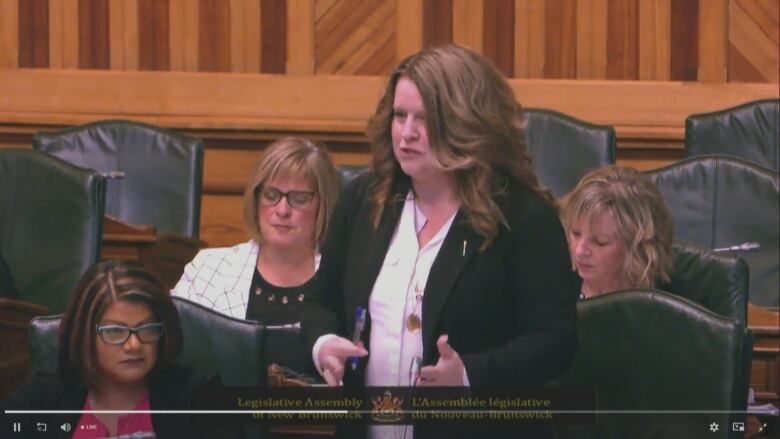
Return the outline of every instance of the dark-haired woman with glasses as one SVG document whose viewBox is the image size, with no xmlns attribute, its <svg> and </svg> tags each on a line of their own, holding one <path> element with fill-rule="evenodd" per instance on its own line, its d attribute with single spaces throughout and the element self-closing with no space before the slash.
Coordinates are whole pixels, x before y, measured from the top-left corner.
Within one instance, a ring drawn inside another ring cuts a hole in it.
<svg viewBox="0 0 780 439">
<path fill-rule="evenodd" d="M 270 145 L 252 173 L 244 195 L 244 225 L 251 239 L 247 242 L 231 247 L 206 249 L 198 253 L 191 263 L 187 265 L 181 278 L 172 293 L 236 318 L 257 320 L 268 325 L 297 324 L 300 320 L 300 312 L 306 289 L 319 265 L 318 247 L 324 237 L 337 196 L 339 185 L 339 177 L 323 145 L 305 139 L 289 137 L 278 140 Z"/>
<path fill-rule="evenodd" d="M 193 408 L 193 395 L 197 387 L 215 385 L 216 379 L 173 364 L 182 347 L 182 334 L 178 314 L 172 301 L 159 282 L 147 271 L 135 263 L 115 261 L 97 263 L 85 273 L 76 288 L 60 324 L 59 337 L 58 377 L 33 377 L 3 404 L 4 409 L 31 410 L 67 410 L 84 412 L 36 415 L 36 422 L 46 423 L 53 433 L 81 439 L 123 436 L 142 437 L 210 437 L 209 433 L 189 416 L 150 413 L 149 410 L 187 410 Z M 60 425 L 69 424 L 70 432 L 58 430 Z M 10 428 L 5 421 L 1 428 Z"/>
</svg>

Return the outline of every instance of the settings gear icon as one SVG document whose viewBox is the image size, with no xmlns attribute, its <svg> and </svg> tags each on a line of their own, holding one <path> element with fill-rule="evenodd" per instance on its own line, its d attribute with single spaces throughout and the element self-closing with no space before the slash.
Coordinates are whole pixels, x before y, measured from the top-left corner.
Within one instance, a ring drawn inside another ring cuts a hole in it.
<svg viewBox="0 0 780 439">
<path fill-rule="evenodd" d="M 719 424 L 715 422 L 712 422 L 709 426 L 709 430 L 714 433 L 718 431 L 719 429 Z"/>
</svg>

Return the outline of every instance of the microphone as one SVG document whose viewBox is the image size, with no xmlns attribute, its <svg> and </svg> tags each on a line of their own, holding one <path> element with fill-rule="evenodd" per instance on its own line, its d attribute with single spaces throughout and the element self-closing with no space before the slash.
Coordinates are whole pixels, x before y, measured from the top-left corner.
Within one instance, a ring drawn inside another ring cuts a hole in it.
<svg viewBox="0 0 780 439">
<path fill-rule="evenodd" d="M 107 172 L 100 172 L 100 175 L 107 179 L 114 180 L 116 180 L 121 179 L 125 177 L 125 173 L 122 171 L 111 171 Z"/>
<path fill-rule="evenodd" d="M 727 247 L 716 248 L 712 250 L 715 252 L 726 252 L 737 251 L 735 252 L 743 251 L 747 252 L 752 251 L 756 251 L 760 249 L 760 243 L 756 242 L 744 242 L 744 243 Z"/>
</svg>

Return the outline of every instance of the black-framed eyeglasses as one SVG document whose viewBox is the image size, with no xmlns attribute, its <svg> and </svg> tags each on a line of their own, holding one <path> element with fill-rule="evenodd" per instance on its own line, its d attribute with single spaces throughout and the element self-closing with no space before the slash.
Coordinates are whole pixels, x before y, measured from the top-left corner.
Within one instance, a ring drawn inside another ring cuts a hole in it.
<svg viewBox="0 0 780 439">
<path fill-rule="evenodd" d="M 135 334 L 139 341 L 143 343 L 154 343 L 160 340 L 164 333 L 164 324 L 159 322 L 154 323 L 148 323 L 132 328 L 122 325 L 112 325 L 96 326 L 96 332 L 104 342 L 114 345 L 122 345 L 129 339 L 132 334 Z"/>
<path fill-rule="evenodd" d="M 288 203 L 292 208 L 301 209 L 308 207 L 310 205 L 316 194 L 315 192 L 303 191 L 294 191 L 283 192 L 276 188 L 272 187 L 266 187 L 261 190 L 259 196 L 260 203 L 265 206 L 275 206 L 280 202 L 282 198 L 286 198 Z"/>
</svg>

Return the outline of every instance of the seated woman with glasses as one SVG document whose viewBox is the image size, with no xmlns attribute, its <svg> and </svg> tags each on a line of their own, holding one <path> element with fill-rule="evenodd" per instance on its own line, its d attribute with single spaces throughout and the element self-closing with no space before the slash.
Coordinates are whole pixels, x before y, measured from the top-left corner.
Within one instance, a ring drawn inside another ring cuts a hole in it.
<svg viewBox="0 0 780 439">
<path fill-rule="evenodd" d="M 669 281 L 669 272 L 672 262 L 673 222 L 658 189 L 647 176 L 631 168 L 616 166 L 608 166 L 588 173 L 562 201 L 562 216 L 569 243 L 573 267 L 582 279 L 580 298 L 586 298 L 626 288 L 653 288 Z"/>
<path fill-rule="evenodd" d="M 324 236 L 338 193 L 339 177 L 323 145 L 305 139 L 289 137 L 281 139 L 271 144 L 252 173 L 244 195 L 244 225 L 251 239 L 247 242 L 228 248 L 203 249 L 186 267 L 172 294 L 188 299 L 235 318 L 257 320 L 268 325 L 298 324 L 306 287 L 319 266 L 318 247 Z"/>
<path fill-rule="evenodd" d="M 166 415 L 144 412 L 151 410 L 187 410 L 193 408 L 193 395 L 197 387 L 215 385 L 217 380 L 173 364 L 182 347 L 182 332 L 177 311 L 172 301 L 159 282 L 147 271 L 135 263 L 116 261 L 106 261 L 94 265 L 84 274 L 71 298 L 59 327 L 58 377 L 33 377 L 3 403 L 3 409 L 86 411 L 82 413 L 35 414 L 36 422 L 45 423 L 53 430 L 70 423 L 74 438 L 97 438 L 123 436 L 142 437 L 205 437 L 210 435 L 202 426 L 195 426 L 192 417 L 184 415 Z M 89 411 L 117 411 L 121 413 L 98 413 Z M 6 421 L 0 430 L 10 428 Z"/>
</svg>

